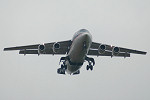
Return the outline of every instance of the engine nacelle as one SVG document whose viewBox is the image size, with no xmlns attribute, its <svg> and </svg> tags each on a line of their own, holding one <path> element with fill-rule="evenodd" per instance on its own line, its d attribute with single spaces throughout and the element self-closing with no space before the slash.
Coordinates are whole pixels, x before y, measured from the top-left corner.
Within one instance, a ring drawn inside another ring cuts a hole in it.
<svg viewBox="0 0 150 100">
<path fill-rule="evenodd" d="M 106 47 L 106 45 L 101 44 L 98 49 L 98 53 L 101 54 L 105 53 Z"/>
<path fill-rule="evenodd" d="M 44 54 L 45 52 L 45 46 L 46 45 L 42 44 L 38 46 L 38 54 Z"/>
<path fill-rule="evenodd" d="M 53 44 L 53 52 L 56 53 L 58 49 L 59 51 L 60 47 L 60 44 L 56 42 L 56 43 Z"/>
<path fill-rule="evenodd" d="M 115 56 L 119 54 L 120 50 L 120 48 L 118 47 L 114 47 L 112 51 L 113 54 L 111 54 Z"/>
</svg>

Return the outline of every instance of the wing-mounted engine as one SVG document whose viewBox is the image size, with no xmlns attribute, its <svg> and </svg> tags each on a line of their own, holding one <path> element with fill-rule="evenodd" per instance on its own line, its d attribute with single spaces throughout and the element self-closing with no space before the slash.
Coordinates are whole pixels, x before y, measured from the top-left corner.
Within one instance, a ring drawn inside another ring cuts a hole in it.
<svg viewBox="0 0 150 100">
<path fill-rule="evenodd" d="M 112 54 L 113 56 L 117 56 L 120 52 L 120 48 L 118 47 L 114 47 L 112 50 Z"/>
<path fill-rule="evenodd" d="M 106 45 L 101 44 L 98 49 L 98 53 L 100 54 L 104 54 L 106 49 Z"/>
<path fill-rule="evenodd" d="M 60 44 L 56 42 L 56 43 L 53 44 L 53 52 L 56 53 L 57 53 L 60 48 Z"/>
<path fill-rule="evenodd" d="M 45 50 L 46 48 L 44 44 L 40 44 L 38 47 L 38 54 L 45 54 L 46 53 Z"/>
</svg>

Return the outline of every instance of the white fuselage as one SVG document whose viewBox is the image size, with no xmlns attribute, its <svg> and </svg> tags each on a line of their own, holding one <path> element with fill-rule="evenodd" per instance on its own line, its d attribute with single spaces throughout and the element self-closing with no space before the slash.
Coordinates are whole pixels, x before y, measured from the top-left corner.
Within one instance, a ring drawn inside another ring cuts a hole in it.
<svg viewBox="0 0 150 100">
<path fill-rule="evenodd" d="M 81 29 L 83 30 L 79 30 L 78 33 L 77 31 L 73 37 L 72 42 L 72 46 L 71 44 L 70 50 L 68 54 L 68 56 L 70 60 L 70 62 L 68 61 L 66 61 L 66 63 L 67 67 L 66 72 L 69 74 L 73 73 L 79 70 L 84 62 L 86 56 L 88 52 L 92 42 L 92 37 L 90 33 L 88 33 L 90 32 L 84 29 Z M 69 63 L 71 62 L 71 64 Z"/>
</svg>

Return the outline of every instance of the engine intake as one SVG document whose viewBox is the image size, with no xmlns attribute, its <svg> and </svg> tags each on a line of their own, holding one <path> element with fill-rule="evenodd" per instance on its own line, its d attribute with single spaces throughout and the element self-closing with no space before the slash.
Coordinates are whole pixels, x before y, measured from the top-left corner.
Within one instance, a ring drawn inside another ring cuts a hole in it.
<svg viewBox="0 0 150 100">
<path fill-rule="evenodd" d="M 45 46 L 46 45 L 42 44 L 38 46 L 38 53 L 40 54 L 44 54 L 45 52 Z"/>
<path fill-rule="evenodd" d="M 42 52 L 45 48 L 45 45 L 39 45 L 39 48 Z"/>
<path fill-rule="evenodd" d="M 114 47 L 113 50 L 113 52 L 112 52 L 114 56 L 118 55 L 120 51 L 120 48 L 118 47 Z"/>
<path fill-rule="evenodd" d="M 101 54 L 105 53 L 106 47 L 106 45 L 101 44 L 98 49 L 98 53 Z"/>
<path fill-rule="evenodd" d="M 60 44 L 58 43 L 54 43 L 54 46 L 52 46 L 56 49 L 59 49 L 60 48 Z"/>
<path fill-rule="evenodd" d="M 60 44 L 56 42 L 56 43 L 53 44 L 53 52 L 55 52 L 56 53 L 59 48 L 60 50 Z"/>
</svg>

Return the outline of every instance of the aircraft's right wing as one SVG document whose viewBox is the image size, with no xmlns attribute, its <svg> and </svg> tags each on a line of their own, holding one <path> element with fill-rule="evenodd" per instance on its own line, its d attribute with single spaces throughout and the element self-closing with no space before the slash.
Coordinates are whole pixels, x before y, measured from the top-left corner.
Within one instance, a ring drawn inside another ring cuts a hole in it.
<svg viewBox="0 0 150 100">
<path fill-rule="evenodd" d="M 130 53 L 138 54 L 142 54 L 145 55 L 146 53 L 147 52 L 141 51 L 130 49 L 124 48 L 110 45 L 104 44 L 93 42 L 92 43 L 92 44 L 88 53 L 88 55 L 99 56 L 109 56 L 113 57 L 111 56 L 124 57 L 130 57 Z"/>
<path fill-rule="evenodd" d="M 4 51 L 17 50 L 19 50 L 19 54 L 66 54 L 69 50 L 72 43 L 72 41 L 70 40 L 66 41 L 54 42 L 50 43 L 38 44 L 33 45 L 21 46 L 14 47 L 4 48 Z"/>
</svg>

